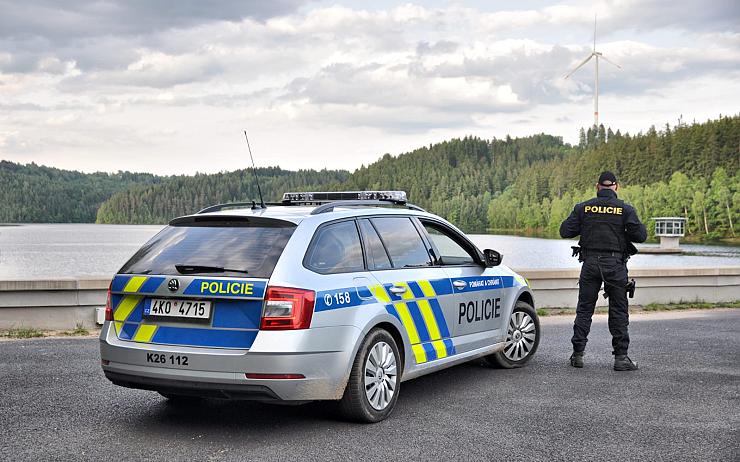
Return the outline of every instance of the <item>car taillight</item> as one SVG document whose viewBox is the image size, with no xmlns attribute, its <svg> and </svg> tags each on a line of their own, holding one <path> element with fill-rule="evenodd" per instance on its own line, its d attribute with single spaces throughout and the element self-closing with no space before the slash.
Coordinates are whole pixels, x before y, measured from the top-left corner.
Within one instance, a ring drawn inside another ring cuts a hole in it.
<svg viewBox="0 0 740 462">
<path fill-rule="evenodd" d="M 107 298 L 105 308 L 105 320 L 108 321 L 113 321 L 113 313 L 111 301 L 111 291 L 110 286 L 107 292 Z"/>
<path fill-rule="evenodd" d="M 268 287 L 265 300 L 265 306 L 261 322 L 260 330 L 280 330 L 305 329 L 309 327 L 311 322 L 314 307 L 315 295 L 315 291 L 300 289 L 276 287 Z"/>
</svg>

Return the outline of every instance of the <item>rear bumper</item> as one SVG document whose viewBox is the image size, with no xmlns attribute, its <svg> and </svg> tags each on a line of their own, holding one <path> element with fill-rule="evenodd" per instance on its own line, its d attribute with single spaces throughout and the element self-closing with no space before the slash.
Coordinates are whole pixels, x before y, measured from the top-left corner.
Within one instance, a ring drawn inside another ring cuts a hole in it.
<svg viewBox="0 0 740 462">
<path fill-rule="evenodd" d="M 249 351 L 149 344 L 119 340 L 107 322 L 101 333 L 101 357 L 106 377 L 117 385 L 166 393 L 235 399 L 274 400 L 296 401 L 340 399 L 346 385 L 360 330 L 351 326 L 342 326 L 291 331 L 261 331 Z M 247 379 L 244 373 L 281 374 L 302 374 L 305 379 Z M 151 364 L 151 355 L 164 355 L 166 364 Z M 187 356 L 187 367 L 169 359 Z"/>
<path fill-rule="evenodd" d="M 213 398 L 230 399 L 265 400 L 280 400 L 278 396 L 266 386 L 256 385 L 242 385 L 171 379 L 127 374 L 104 370 L 105 375 L 113 384 L 129 388 L 149 390 L 180 395 L 197 396 Z"/>
</svg>

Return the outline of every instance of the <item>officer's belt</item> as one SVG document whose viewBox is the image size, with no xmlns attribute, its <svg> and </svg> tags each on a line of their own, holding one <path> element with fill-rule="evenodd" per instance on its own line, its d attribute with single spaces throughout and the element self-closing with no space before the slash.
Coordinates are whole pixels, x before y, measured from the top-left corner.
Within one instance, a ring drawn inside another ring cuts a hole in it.
<svg viewBox="0 0 740 462">
<path fill-rule="evenodd" d="M 617 251 L 604 250 L 594 249 L 584 249 L 582 248 L 580 252 L 581 258 L 593 256 L 608 256 L 619 257 L 621 258 L 625 256 L 625 252 Z"/>
</svg>

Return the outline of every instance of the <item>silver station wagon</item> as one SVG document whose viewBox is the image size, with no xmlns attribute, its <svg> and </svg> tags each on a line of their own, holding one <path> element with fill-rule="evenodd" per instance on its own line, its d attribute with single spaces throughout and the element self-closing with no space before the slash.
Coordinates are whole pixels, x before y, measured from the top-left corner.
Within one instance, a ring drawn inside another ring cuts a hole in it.
<svg viewBox="0 0 740 462">
<path fill-rule="evenodd" d="M 403 381 L 477 358 L 494 367 L 510 368 L 523 366 L 538 349 L 540 330 L 531 291 L 525 279 L 500 263 L 502 256 L 494 250 L 480 251 L 460 230 L 441 218 L 407 202 L 404 191 L 365 191 L 333 193 L 286 193 L 281 204 L 258 205 L 242 203 L 214 205 L 195 214 L 174 219 L 131 258 L 111 281 L 105 323 L 100 337 L 102 366 L 107 378 L 120 386 L 156 391 L 176 404 L 204 398 L 298 401 L 335 400 L 344 416 L 354 421 L 378 422 L 392 413 Z"/>
</svg>

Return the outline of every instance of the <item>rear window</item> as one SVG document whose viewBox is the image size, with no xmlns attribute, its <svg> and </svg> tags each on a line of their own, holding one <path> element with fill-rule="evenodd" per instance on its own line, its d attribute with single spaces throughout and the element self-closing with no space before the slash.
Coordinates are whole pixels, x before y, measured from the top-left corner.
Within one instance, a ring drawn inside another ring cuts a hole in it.
<svg viewBox="0 0 740 462">
<path fill-rule="evenodd" d="M 213 276 L 225 275 L 230 276 L 267 278 L 271 275 L 282 252 L 295 229 L 295 225 L 279 221 L 271 225 L 263 220 L 258 224 L 247 222 L 216 223 L 202 222 L 171 226 L 165 228 L 148 242 L 121 268 L 120 273 L 147 274 L 179 274 L 176 265 L 201 266 L 215 268 L 225 268 L 227 271 L 205 270 L 187 274 L 207 274 Z"/>
<path fill-rule="evenodd" d="M 345 221 L 323 226 L 318 230 L 306 256 L 305 263 L 307 267 L 319 273 L 328 274 L 363 271 L 364 267 L 362 248 L 355 221 Z"/>
</svg>

